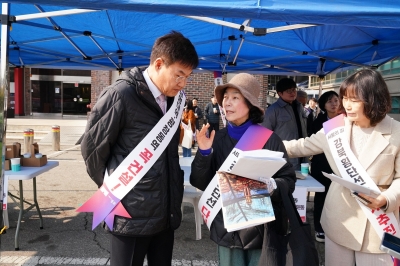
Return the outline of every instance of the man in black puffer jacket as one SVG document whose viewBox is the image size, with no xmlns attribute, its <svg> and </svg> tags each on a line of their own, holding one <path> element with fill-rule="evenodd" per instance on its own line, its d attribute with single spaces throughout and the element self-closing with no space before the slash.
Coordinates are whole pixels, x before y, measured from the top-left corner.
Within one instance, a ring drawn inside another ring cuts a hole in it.
<svg viewBox="0 0 400 266">
<path fill-rule="evenodd" d="M 157 39 L 152 50 L 149 67 L 143 69 L 135 68 L 126 72 L 112 85 L 106 88 L 101 94 L 91 113 L 81 145 L 82 154 L 86 164 L 88 174 L 100 188 L 103 183 L 105 171 L 110 175 L 130 153 L 146 136 L 150 132 L 171 106 L 175 96 L 185 87 L 187 78 L 198 65 L 198 57 L 194 47 L 190 41 L 178 32 L 173 32 Z M 143 265 L 144 259 L 147 254 L 148 265 L 171 265 L 174 236 L 174 230 L 178 228 L 182 219 L 181 208 L 183 193 L 183 172 L 180 168 L 178 150 L 179 130 L 177 130 L 166 148 L 161 155 L 139 182 L 121 201 L 131 218 L 115 216 L 113 228 L 107 228 L 111 233 L 111 266 Z M 166 105 L 156 102 L 160 97 L 166 97 Z"/>
</svg>

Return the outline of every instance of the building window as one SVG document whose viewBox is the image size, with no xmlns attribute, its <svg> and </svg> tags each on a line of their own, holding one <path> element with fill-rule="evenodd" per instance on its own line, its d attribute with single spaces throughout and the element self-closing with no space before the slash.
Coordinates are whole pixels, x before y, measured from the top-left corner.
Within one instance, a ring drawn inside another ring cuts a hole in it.
<svg viewBox="0 0 400 266">
<path fill-rule="evenodd" d="M 90 77 L 91 75 L 91 71 L 89 70 L 63 70 L 63 76 L 86 76 Z"/>
<path fill-rule="evenodd" d="M 48 75 L 52 76 L 57 75 L 61 75 L 61 70 L 59 69 L 44 69 L 36 68 L 32 68 L 31 70 L 31 74 L 34 75 Z"/>
<path fill-rule="evenodd" d="M 392 103 L 392 107 L 390 113 L 395 114 L 400 114 L 400 96 L 392 96 L 391 99 Z"/>
</svg>

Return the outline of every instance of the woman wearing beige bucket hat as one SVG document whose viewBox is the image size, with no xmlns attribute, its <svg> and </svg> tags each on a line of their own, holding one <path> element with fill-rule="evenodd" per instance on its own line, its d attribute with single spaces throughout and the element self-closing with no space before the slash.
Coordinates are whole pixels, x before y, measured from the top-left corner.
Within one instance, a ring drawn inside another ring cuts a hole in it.
<svg viewBox="0 0 400 266">
<path fill-rule="evenodd" d="M 223 107 L 228 122 L 226 128 L 219 130 L 216 134 L 213 130 L 208 138 L 206 134 L 209 125 L 204 125 L 202 129 L 196 133 L 199 148 L 192 164 L 190 180 L 191 184 L 204 191 L 214 176 L 248 128 L 262 122 L 264 111 L 258 101 L 261 88 L 256 78 L 250 74 L 240 73 L 233 77 L 229 83 L 215 87 L 215 94 L 218 104 Z M 218 244 L 219 266 L 247 266 L 258 265 L 263 241 L 264 225 L 257 226 L 233 232 L 229 232 L 225 229 L 222 212 L 220 210 L 210 226 L 210 238 Z M 283 213 L 283 208 L 280 201 L 279 184 L 287 185 L 291 194 L 295 186 L 295 174 L 290 164 L 286 163 L 273 177 L 279 186 L 271 196 L 272 204 L 274 209 L 276 220 L 271 222 L 278 233 L 283 234 L 287 233 L 287 218 Z M 266 142 L 262 144 L 262 149 L 266 149 L 283 152 L 286 159 L 287 157 L 286 151 L 280 138 L 274 132 Z"/>
</svg>

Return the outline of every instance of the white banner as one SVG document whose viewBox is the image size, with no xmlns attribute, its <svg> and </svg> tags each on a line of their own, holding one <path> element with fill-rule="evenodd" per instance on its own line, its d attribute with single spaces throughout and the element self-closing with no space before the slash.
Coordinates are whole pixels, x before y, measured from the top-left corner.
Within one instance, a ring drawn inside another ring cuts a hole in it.
<svg viewBox="0 0 400 266">
<path fill-rule="evenodd" d="M 293 196 L 296 206 L 298 212 L 303 222 L 306 222 L 306 210 L 307 198 L 307 194 L 308 192 L 306 187 L 297 187 L 296 185 L 294 192 L 293 191 Z"/>
<path fill-rule="evenodd" d="M 218 86 L 223 84 L 223 80 L 222 77 L 218 77 L 216 78 L 215 79 L 215 86 Z"/>
</svg>

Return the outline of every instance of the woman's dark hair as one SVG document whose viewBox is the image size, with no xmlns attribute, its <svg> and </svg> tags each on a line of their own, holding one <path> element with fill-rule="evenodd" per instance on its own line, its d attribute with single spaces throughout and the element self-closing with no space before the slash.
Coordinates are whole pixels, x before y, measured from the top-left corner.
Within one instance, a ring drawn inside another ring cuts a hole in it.
<svg viewBox="0 0 400 266">
<path fill-rule="evenodd" d="M 192 100 L 188 99 L 186 101 L 186 111 L 189 111 L 190 110 L 194 111 L 193 103 Z"/>
<path fill-rule="evenodd" d="M 319 99 L 318 101 L 318 105 L 321 110 L 325 112 L 326 112 L 325 104 L 335 96 L 339 98 L 339 95 L 334 91 L 328 91 L 324 93 L 323 93 Z"/>
<path fill-rule="evenodd" d="M 253 106 L 245 97 L 245 101 L 247 105 L 249 108 L 249 119 L 247 120 L 251 120 L 253 124 L 258 124 L 263 122 L 264 115 L 262 111 L 257 107 Z"/>
<path fill-rule="evenodd" d="M 364 103 L 364 114 L 370 121 L 371 126 L 374 126 L 383 120 L 386 115 L 391 109 L 391 100 L 389 91 L 387 85 L 379 72 L 369 69 L 363 69 L 346 78 L 340 88 L 340 99 L 343 99 L 344 96 L 358 99 Z M 341 100 L 340 106 L 340 110 L 344 110 L 343 104 Z"/>
</svg>

